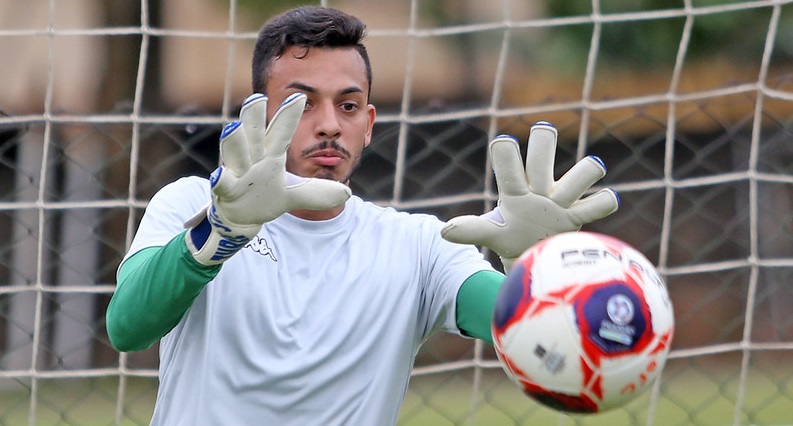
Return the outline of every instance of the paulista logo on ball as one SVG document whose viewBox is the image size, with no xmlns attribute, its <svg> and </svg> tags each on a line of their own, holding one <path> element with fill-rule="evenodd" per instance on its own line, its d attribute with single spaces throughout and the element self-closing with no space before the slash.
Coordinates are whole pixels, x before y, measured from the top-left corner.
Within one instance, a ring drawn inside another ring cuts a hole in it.
<svg viewBox="0 0 793 426">
<path fill-rule="evenodd" d="M 598 333 L 600 337 L 626 345 L 631 345 L 637 329 L 629 324 L 634 316 L 634 304 L 628 297 L 622 294 L 615 294 L 608 299 L 606 307 L 608 317 L 610 321 L 603 319 Z"/>
</svg>

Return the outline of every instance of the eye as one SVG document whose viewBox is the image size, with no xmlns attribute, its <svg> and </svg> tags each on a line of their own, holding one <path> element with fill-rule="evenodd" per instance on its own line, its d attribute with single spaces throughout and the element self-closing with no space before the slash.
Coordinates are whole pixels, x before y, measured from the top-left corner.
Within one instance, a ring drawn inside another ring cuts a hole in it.
<svg viewBox="0 0 793 426">
<path fill-rule="evenodd" d="M 352 112 L 357 111 L 358 107 L 357 103 L 351 102 L 343 102 L 340 106 L 341 109 L 345 112 Z"/>
</svg>

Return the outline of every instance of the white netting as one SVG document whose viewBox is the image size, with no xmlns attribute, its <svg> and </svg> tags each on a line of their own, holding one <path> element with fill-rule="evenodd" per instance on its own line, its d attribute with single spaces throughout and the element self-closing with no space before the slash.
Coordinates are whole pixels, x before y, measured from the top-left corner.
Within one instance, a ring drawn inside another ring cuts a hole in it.
<svg viewBox="0 0 793 426">
<path fill-rule="evenodd" d="M 547 119 L 560 129 L 559 174 L 588 153 L 600 156 L 610 168 L 603 184 L 618 189 L 623 201 L 619 213 L 586 228 L 618 236 L 643 251 L 666 277 L 676 310 L 677 333 L 669 363 L 656 387 L 623 409 L 595 417 L 566 417 L 530 402 L 505 377 L 488 345 L 441 335 L 422 348 L 399 421 L 406 425 L 481 424 L 793 424 L 793 180 L 793 1 L 603 1 L 581 2 L 348 0 L 321 2 L 359 15 L 369 26 L 368 42 L 374 69 L 373 100 L 379 111 L 375 137 L 351 186 L 358 194 L 382 204 L 449 217 L 487 211 L 497 198 L 486 151 L 487 141 L 498 133 L 512 133 L 525 141 L 531 123 Z M 114 287 L 114 274 L 150 196 L 162 185 L 184 174 L 208 174 L 215 166 L 218 134 L 249 90 L 249 55 L 258 27 L 268 16 L 291 5 L 289 1 L 230 0 L 117 2 L 34 0 L 0 0 L 0 111 L 0 166 L 0 424 L 147 424 L 156 391 L 156 347 L 142 353 L 118 354 L 111 349 L 104 330 L 104 310 Z"/>
</svg>

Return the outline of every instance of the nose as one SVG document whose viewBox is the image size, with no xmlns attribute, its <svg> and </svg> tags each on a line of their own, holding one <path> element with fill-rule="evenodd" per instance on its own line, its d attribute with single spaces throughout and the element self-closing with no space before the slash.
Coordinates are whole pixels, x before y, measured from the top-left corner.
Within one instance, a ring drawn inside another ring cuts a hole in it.
<svg viewBox="0 0 793 426">
<path fill-rule="evenodd" d="M 325 139 L 335 139 L 339 137 L 341 132 L 341 129 L 336 110 L 335 105 L 324 101 L 319 107 L 315 115 L 316 119 L 315 126 L 315 131 L 318 137 Z"/>
</svg>

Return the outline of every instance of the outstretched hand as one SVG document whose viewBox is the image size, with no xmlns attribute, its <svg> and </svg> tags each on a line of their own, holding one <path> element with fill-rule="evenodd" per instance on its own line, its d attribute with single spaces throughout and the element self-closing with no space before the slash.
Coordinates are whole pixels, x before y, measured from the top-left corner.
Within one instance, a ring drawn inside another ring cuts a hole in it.
<svg viewBox="0 0 793 426">
<path fill-rule="evenodd" d="M 210 176 L 212 203 L 185 224 L 190 229 L 186 242 L 195 259 L 206 265 L 222 263 L 239 250 L 258 233 L 263 223 L 270 221 L 289 211 L 298 209 L 323 210 L 339 206 L 350 197 L 351 191 L 345 184 L 329 180 L 299 177 L 287 172 L 285 167 L 287 151 L 305 108 L 306 95 L 297 93 L 284 100 L 268 125 L 266 118 L 267 97 L 261 94 L 255 94 L 249 97 L 242 106 L 239 121 L 228 124 L 221 133 L 220 150 L 220 166 Z"/>
<path fill-rule="evenodd" d="M 582 199 L 585 193 L 606 174 L 606 168 L 598 157 L 588 156 L 577 163 L 556 182 L 553 177 L 557 132 L 549 122 L 537 122 L 530 130 L 525 170 L 517 141 L 512 136 L 499 136 L 490 143 L 490 152 L 499 194 L 498 206 L 492 211 L 480 216 L 462 216 L 451 219 L 441 231 L 443 238 L 453 242 L 486 246 L 501 257 L 506 272 L 517 257 L 539 240 L 558 233 L 577 230 L 584 224 L 603 218 L 616 211 L 619 205 L 619 198 L 616 192 L 610 189 L 605 189 Z"/>
<path fill-rule="evenodd" d="M 260 226 L 286 212 L 297 209 L 322 210 L 336 207 L 348 199 L 351 193 L 347 186 L 338 182 L 324 179 L 303 178 L 287 173 L 285 167 L 287 150 L 305 107 L 306 95 L 296 93 L 285 99 L 267 126 L 266 123 L 267 98 L 260 94 L 253 95 L 246 100 L 240 113 L 240 121 L 228 124 L 221 135 L 220 152 L 221 165 L 211 176 L 213 203 L 222 213 L 223 220 L 231 224 Z"/>
</svg>

